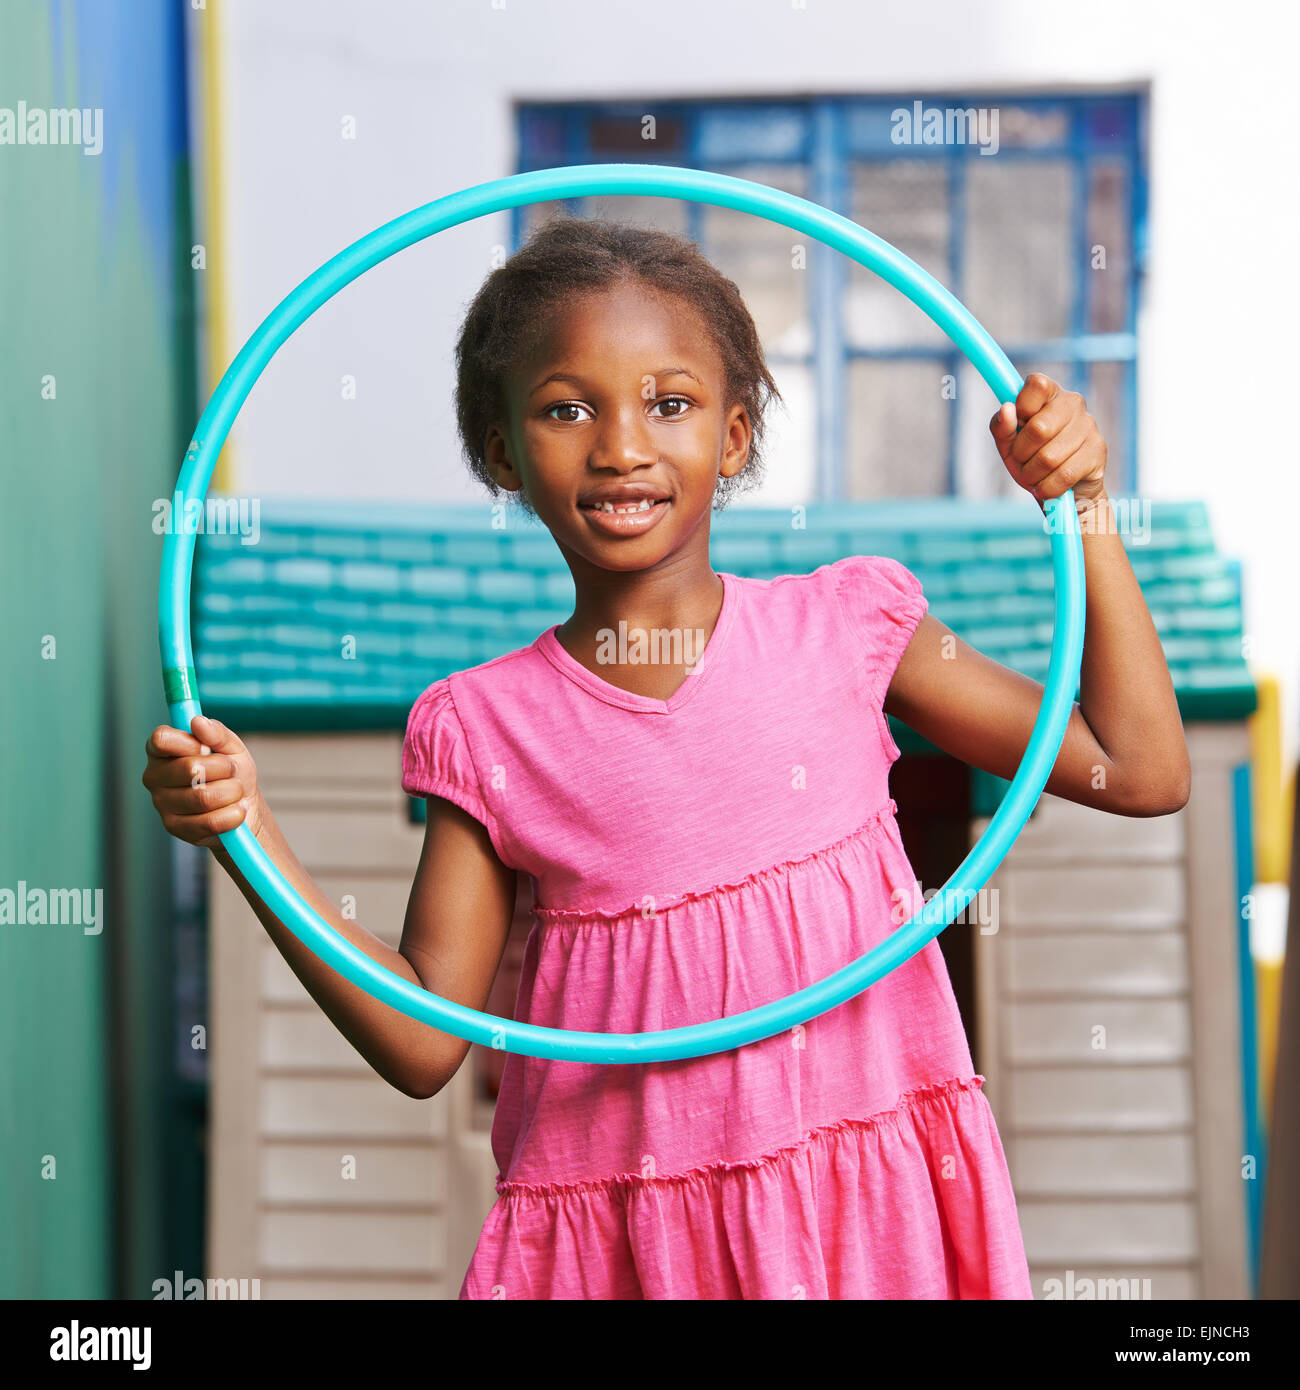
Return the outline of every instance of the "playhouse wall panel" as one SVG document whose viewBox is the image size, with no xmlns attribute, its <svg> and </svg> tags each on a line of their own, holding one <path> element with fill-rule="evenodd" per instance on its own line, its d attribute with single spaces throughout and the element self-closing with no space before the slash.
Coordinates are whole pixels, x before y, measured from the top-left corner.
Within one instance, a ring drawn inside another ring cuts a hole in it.
<svg viewBox="0 0 1300 1390">
<path fill-rule="evenodd" d="M 1193 1113 L 1192 1077 L 1188 1066 L 1180 1065 L 1085 1068 L 1077 1066 L 1020 1067 L 1006 1073 L 1004 1112 L 1012 1129 L 1072 1132 L 1169 1130 L 1190 1125 Z"/>
<path fill-rule="evenodd" d="M 332 1078 L 290 1076 L 264 1070 L 261 1075 L 259 1119 L 262 1135 L 281 1137 L 343 1136 L 433 1138 L 446 1134 L 445 1108 L 410 1099 L 375 1075 Z"/>
<path fill-rule="evenodd" d="M 1088 1197 L 1117 1194 L 1138 1194 L 1185 1197 L 1191 1194 L 1195 1180 L 1194 1147 L 1188 1133 L 1126 1133 L 1067 1135 L 1021 1134 L 1006 1141 L 1008 1161 L 1017 1174 L 1018 1191 L 1026 1197 L 1051 1196 L 1065 1192 Z"/>
<path fill-rule="evenodd" d="M 445 1199 L 447 1172 L 445 1148 L 406 1143 L 329 1143 L 268 1141 L 261 1147 L 259 1196 L 265 1204 L 312 1204 L 324 1206 L 389 1206 L 431 1207 Z"/>
<path fill-rule="evenodd" d="M 1152 1199 L 1077 1201 L 1024 1198 L 1018 1205 L 1028 1261 L 1031 1267 L 1054 1262 L 1085 1270 L 1090 1262 L 1125 1264 L 1140 1268 L 1149 1263 L 1191 1263 L 1198 1253 L 1195 1202 L 1181 1199 L 1159 1200 Z"/>
<path fill-rule="evenodd" d="M 1103 1067 L 1121 1063 L 1179 1062 L 1189 1058 L 1189 1017 L 1185 1000 L 1146 1000 L 1139 1002 L 1102 997 L 1087 1002 L 1021 1001 L 1006 1003 L 1003 1061 L 1010 1065 L 1052 1062 L 1077 1063 Z"/>
<path fill-rule="evenodd" d="M 1042 863 L 1023 867 L 1010 855 L 997 877 L 999 920 L 1038 930 L 1091 928 L 1132 930 L 1136 928 L 1166 930 L 1178 927 L 1186 919 L 1186 884 L 1184 868 L 1174 863 L 1112 863 L 1099 856 L 1091 865 L 1077 862 L 1081 847 L 1075 847 L 1070 858 L 1057 865 Z"/>
<path fill-rule="evenodd" d="M 268 1211 L 262 1226 L 261 1261 L 268 1271 L 387 1274 L 398 1272 L 426 1275 L 436 1252 L 446 1246 L 443 1212 L 436 1209 L 414 1209 L 384 1212 L 278 1208 Z"/>
<path fill-rule="evenodd" d="M 313 1001 L 228 878 L 219 872 L 211 880 L 213 1019 L 213 1153 L 209 1219 L 210 1269 L 218 1277 L 259 1278 L 262 1298 L 456 1298 L 483 1220 L 495 1199 L 496 1167 L 490 1145 L 491 1104 L 477 1097 L 472 1069 L 464 1065 L 444 1090 L 428 1101 L 411 1100 L 379 1077 Z M 269 802 L 297 856 L 325 894 L 370 932 L 397 947 L 424 829 L 411 823 L 399 782 L 401 737 L 391 736 L 269 735 L 249 740 Z"/>
<path fill-rule="evenodd" d="M 1137 931 L 1122 934 L 1109 929 L 1104 932 L 1069 934 L 1060 932 L 1032 935 L 1027 932 L 1011 935 L 1003 945 L 1004 986 L 1010 998 L 1088 994 L 1116 998 L 1139 996 L 1151 998 L 1185 996 L 1188 986 L 1187 951 L 1182 931 Z"/>
<path fill-rule="evenodd" d="M 994 894 L 997 931 L 973 934 L 980 1056 L 1017 1196 L 1036 1297 L 1056 1278 L 1141 1277 L 1146 1297 L 1245 1297 L 1244 1193 L 1225 1156 L 1240 1139 L 1240 1042 L 1236 1011 L 1232 840 L 1226 779 L 1246 751 L 1239 732 L 1189 726 L 1195 794 L 1184 809 L 1167 817 L 1122 817 L 1046 795 L 984 892 Z M 988 819 L 976 819 L 969 828 L 972 843 L 986 830 Z"/>
</svg>

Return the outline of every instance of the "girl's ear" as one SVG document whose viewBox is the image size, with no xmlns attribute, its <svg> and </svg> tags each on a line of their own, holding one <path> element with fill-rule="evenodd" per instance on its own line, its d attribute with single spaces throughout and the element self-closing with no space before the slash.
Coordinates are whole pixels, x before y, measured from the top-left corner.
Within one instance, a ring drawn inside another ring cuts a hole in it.
<svg viewBox="0 0 1300 1390">
<path fill-rule="evenodd" d="M 513 492 L 518 491 L 522 488 L 522 479 L 511 463 L 508 455 L 507 442 L 503 434 L 497 426 L 493 425 L 486 431 L 484 443 L 484 462 L 491 476 L 502 489 Z"/>
<path fill-rule="evenodd" d="M 731 477 L 740 473 L 747 463 L 751 452 L 752 432 L 748 415 L 743 405 L 737 403 L 732 409 L 728 421 L 726 445 L 720 471 L 724 477 Z"/>
</svg>

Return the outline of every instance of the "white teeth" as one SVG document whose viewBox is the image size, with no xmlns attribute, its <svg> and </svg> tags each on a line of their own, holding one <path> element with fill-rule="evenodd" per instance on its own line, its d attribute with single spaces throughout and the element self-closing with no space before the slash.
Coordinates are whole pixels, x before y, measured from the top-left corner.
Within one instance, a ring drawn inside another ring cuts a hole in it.
<svg viewBox="0 0 1300 1390">
<path fill-rule="evenodd" d="M 595 503 L 595 509 L 610 513 L 623 513 L 645 511 L 650 509 L 653 504 L 647 499 L 641 499 L 639 503 L 620 505 L 616 507 L 612 502 L 607 501 Z"/>
</svg>

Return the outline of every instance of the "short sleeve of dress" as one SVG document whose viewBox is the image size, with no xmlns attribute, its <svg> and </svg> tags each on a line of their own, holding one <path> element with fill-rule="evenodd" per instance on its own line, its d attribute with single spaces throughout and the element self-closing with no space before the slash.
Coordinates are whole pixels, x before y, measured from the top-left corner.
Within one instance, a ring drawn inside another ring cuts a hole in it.
<svg viewBox="0 0 1300 1390">
<path fill-rule="evenodd" d="M 882 708 L 890 683 L 905 650 L 929 605 L 919 580 L 907 567 L 892 558 L 877 556 L 853 556 L 831 565 L 836 579 L 836 590 L 852 640 L 864 657 L 868 696 L 878 715 L 885 749 L 892 762 L 900 755 Z"/>
<path fill-rule="evenodd" d="M 444 678 L 427 688 L 416 701 L 409 715 L 403 748 L 401 786 L 408 794 L 420 796 L 436 795 L 452 802 L 482 822 L 495 837 L 496 825 L 482 798 L 477 773 L 470 755 L 468 743 L 454 703 L 449 680 Z"/>
</svg>

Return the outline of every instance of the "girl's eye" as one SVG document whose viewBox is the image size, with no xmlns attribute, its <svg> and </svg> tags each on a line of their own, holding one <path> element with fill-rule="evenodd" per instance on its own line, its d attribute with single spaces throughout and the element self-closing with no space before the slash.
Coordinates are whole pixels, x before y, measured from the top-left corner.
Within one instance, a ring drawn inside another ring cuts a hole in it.
<svg viewBox="0 0 1300 1390">
<path fill-rule="evenodd" d="M 576 402 L 559 402 L 548 408 L 544 413 L 550 417 L 552 411 L 561 410 L 583 410 L 585 407 Z M 572 423 L 574 420 L 572 416 L 564 418 L 563 422 Z"/>
<path fill-rule="evenodd" d="M 544 411 L 545 415 L 567 423 L 576 423 L 577 419 L 574 415 L 558 416 L 552 413 L 559 411 L 585 411 L 586 407 L 577 402 L 557 402 Z M 669 414 L 661 417 L 665 419 L 680 418 L 692 403 L 688 398 L 680 396 L 671 396 L 655 402 L 655 406 L 676 405 L 678 408 Z"/>
</svg>

